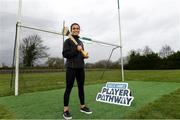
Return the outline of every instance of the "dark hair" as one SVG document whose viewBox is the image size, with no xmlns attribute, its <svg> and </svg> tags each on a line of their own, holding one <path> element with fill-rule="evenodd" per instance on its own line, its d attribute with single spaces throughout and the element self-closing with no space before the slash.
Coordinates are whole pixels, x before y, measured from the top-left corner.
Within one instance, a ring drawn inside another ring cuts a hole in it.
<svg viewBox="0 0 180 120">
<path fill-rule="evenodd" d="M 71 32 L 72 30 L 73 25 L 78 25 L 80 29 L 80 25 L 77 23 L 72 23 L 70 27 Z"/>
</svg>

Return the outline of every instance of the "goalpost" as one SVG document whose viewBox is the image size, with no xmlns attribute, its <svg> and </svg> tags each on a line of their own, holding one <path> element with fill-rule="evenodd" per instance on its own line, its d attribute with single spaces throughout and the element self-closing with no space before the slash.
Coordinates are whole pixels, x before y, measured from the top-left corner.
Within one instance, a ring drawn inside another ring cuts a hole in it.
<svg viewBox="0 0 180 120">
<path fill-rule="evenodd" d="M 21 28 L 29 29 L 43 32 L 59 35 L 63 35 L 63 33 L 50 30 L 34 27 L 28 25 L 22 24 L 21 19 L 22 4 L 22 0 L 19 0 L 18 17 L 17 23 L 16 26 L 15 48 L 15 82 L 14 86 L 15 84 L 15 90 L 14 88 L 15 92 L 14 95 L 17 96 L 18 96 L 19 88 L 19 61 L 20 57 L 19 52 L 20 45 L 21 33 Z M 82 39 L 86 41 L 90 41 L 93 42 L 107 45 L 117 47 L 121 48 L 120 49 L 120 57 L 121 69 L 122 81 L 124 81 L 124 75 L 123 64 L 122 49 L 121 32 L 120 17 L 120 13 L 119 0 L 117 0 L 118 8 L 118 15 L 119 29 L 119 33 L 120 45 L 118 45 L 110 43 L 100 41 L 85 37 L 79 37 Z"/>
</svg>

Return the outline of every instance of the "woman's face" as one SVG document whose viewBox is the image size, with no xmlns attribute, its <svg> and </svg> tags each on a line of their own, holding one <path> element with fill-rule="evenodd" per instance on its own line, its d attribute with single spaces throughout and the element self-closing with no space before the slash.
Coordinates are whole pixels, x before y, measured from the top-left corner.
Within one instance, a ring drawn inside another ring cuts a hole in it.
<svg viewBox="0 0 180 120">
<path fill-rule="evenodd" d="M 79 35 L 80 31 L 80 27 L 77 25 L 73 25 L 72 28 L 72 32 L 71 30 L 72 35 Z"/>
</svg>

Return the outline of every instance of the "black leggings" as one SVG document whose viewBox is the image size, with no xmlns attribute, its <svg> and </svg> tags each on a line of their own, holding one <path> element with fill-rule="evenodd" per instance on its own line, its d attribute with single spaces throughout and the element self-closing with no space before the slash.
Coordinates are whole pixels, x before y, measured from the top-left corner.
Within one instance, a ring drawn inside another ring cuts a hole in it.
<svg viewBox="0 0 180 120">
<path fill-rule="evenodd" d="M 85 102 L 84 97 L 84 87 L 85 73 L 83 68 L 78 69 L 68 68 L 67 67 L 66 74 L 66 89 L 64 95 L 64 106 L 68 106 L 69 102 L 69 97 L 74 84 L 75 79 L 75 77 L 77 82 L 78 88 L 78 93 L 80 101 L 80 104 L 83 105 L 84 105 L 84 100 Z"/>
</svg>

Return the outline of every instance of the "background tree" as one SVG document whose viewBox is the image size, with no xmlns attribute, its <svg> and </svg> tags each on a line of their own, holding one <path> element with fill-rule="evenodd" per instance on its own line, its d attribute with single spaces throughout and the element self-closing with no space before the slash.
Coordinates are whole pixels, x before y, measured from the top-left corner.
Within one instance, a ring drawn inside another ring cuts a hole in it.
<svg viewBox="0 0 180 120">
<path fill-rule="evenodd" d="M 34 64 L 37 60 L 41 58 L 45 58 L 48 57 L 47 51 L 49 48 L 47 46 L 43 45 L 43 41 L 42 41 L 40 36 L 38 35 L 31 35 L 23 39 L 21 44 L 20 45 L 20 55 L 22 60 L 21 61 L 23 65 L 23 66 L 27 67 L 31 67 L 35 65 Z"/>
<path fill-rule="evenodd" d="M 140 64 L 142 63 L 138 63 L 141 61 L 139 61 L 141 56 L 139 52 L 135 50 L 131 50 L 129 53 L 128 58 L 128 62 L 125 66 L 125 68 L 130 69 L 138 69 L 139 65 Z"/>
<path fill-rule="evenodd" d="M 0 64 L 0 68 L 8 68 L 8 67 L 4 62 Z"/>
<path fill-rule="evenodd" d="M 151 53 L 153 53 L 152 49 L 148 46 L 145 46 L 143 50 L 143 55 L 153 54 Z"/>
<path fill-rule="evenodd" d="M 112 61 L 102 60 L 101 60 L 95 63 L 95 65 L 96 68 L 108 68 L 106 67 L 111 68 L 112 64 Z"/>
<path fill-rule="evenodd" d="M 168 69 L 180 69 L 180 51 L 176 51 L 178 52 L 175 52 L 172 54 L 168 56 L 166 60 L 167 60 L 167 63 Z"/>
<path fill-rule="evenodd" d="M 88 69 L 91 69 L 96 68 L 94 63 L 85 63 L 85 67 Z"/>
<path fill-rule="evenodd" d="M 166 45 L 162 46 L 162 47 L 159 52 L 159 56 L 162 58 L 166 58 L 170 55 L 173 54 L 174 51 L 173 51 L 169 45 Z"/>
<path fill-rule="evenodd" d="M 116 60 L 118 61 L 112 62 L 112 64 L 111 68 L 116 69 L 120 69 L 121 67 L 121 65 L 119 61 L 121 60 Z M 124 62 L 122 63 L 126 64 L 126 62 Z M 123 58 L 123 60 L 124 60 L 124 59 Z"/>
<path fill-rule="evenodd" d="M 161 58 L 157 55 L 159 54 L 154 53 L 149 47 L 145 47 L 145 51 L 142 56 L 139 52 L 135 51 L 131 51 L 128 58 L 128 63 L 125 65 L 125 69 L 138 69 L 136 70 L 141 69 L 159 69 L 160 67 Z"/>
<path fill-rule="evenodd" d="M 51 57 L 47 59 L 49 60 L 46 61 L 46 63 L 48 66 L 49 67 L 59 68 L 63 68 L 64 66 L 64 59 L 63 58 L 55 57 Z"/>
</svg>

